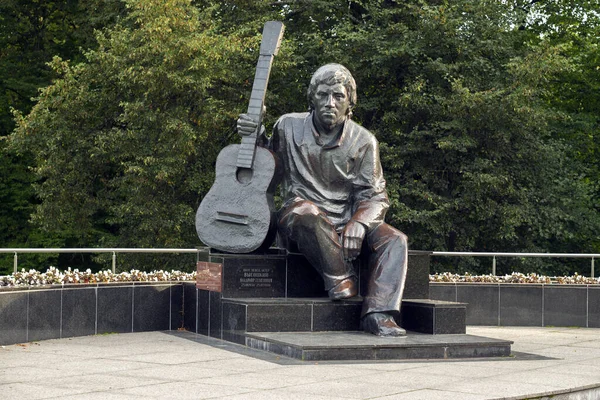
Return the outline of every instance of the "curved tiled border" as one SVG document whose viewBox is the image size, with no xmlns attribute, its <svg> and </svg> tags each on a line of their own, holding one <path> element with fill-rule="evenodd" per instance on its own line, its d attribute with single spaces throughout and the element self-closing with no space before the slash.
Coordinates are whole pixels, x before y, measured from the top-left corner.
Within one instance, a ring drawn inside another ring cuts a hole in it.
<svg viewBox="0 0 600 400">
<path fill-rule="evenodd" d="M 28 342 L 40 340 L 108 333 L 136 332 L 162 330 L 175 330 L 183 326 L 183 288 L 181 282 L 164 282 L 158 283 L 135 282 L 131 283 L 68 285 L 4 289 L 0 290 L 0 345 Z"/>
<path fill-rule="evenodd" d="M 118 332 L 132 332 L 162 330 L 175 330 L 187 325 L 195 327 L 198 332 L 202 330 L 196 316 L 198 306 L 191 295 L 184 307 L 184 287 L 194 290 L 193 282 L 186 286 L 181 282 L 163 282 L 157 283 L 135 282 L 127 283 L 72 285 L 20 288 L 3 288 L 0 292 L 0 345 L 19 343 L 48 339 Z M 600 287 L 593 285 L 492 284 L 454 283 L 430 283 L 431 299 L 468 303 L 466 325 L 596 327 L 600 327 Z M 190 314 L 184 316 L 183 308 L 189 308 Z"/>
<path fill-rule="evenodd" d="M 430 283 L 430 298 L 438 300 L 455 301 L 468 303 L 466 321 L 467 325 L 528 326 L 591 327 L 600 328 L 600 289 L 599 285 L 515 284 L 491 283 Z"/>
</svg>

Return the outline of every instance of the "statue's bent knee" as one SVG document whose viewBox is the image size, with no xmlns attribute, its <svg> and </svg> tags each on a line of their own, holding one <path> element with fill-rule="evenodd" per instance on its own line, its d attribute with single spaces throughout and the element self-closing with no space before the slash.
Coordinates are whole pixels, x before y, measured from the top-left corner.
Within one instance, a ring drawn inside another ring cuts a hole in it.
<svg viewBox="0 0 600 400">
<path fill-rule="evenodd" d="M 314 228 L 317 226 L 321 219 L 326 219 L 326 217 L 322 210 L 312 202 L 306 200 L 302 200 L 291 205 L 283 212 L 279 221 L 279 226 L 281 227 L 308 228 Z"/>
<path fill-rule="evenodd" d="M 379 250 L 383 246 L 387 247 L 391 245 L 398 248 L 407 249 L 408 247 L 408 239 L 407 235 L 388 224 L 382 223 L 369 234 L 371 250 L 375 251 Z"/>
</svg>

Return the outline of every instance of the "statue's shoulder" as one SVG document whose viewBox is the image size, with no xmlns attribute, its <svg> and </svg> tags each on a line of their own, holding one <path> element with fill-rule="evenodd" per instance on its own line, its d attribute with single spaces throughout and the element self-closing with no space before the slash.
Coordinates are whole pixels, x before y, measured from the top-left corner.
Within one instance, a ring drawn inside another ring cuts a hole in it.
<svg viewBox="0 0 600 400">
<path fill-rule="evenodd" d="M 374 146 L 378 146 L 378 142 L 374 134 L 359 124 L 350 119 L 347 122 L 348 126 L 347 131 L 350 135 L 357 139 L 360 144 L 364 144 L 368 143 Z"/>
<path fill-rule="evenodd" d="M 309 114 L 307 111 L 303 113 L 290 113 L 282 115 L 278 120 L 275 125 L 277 127 L 281 129 L 285 129 L 286 127 L 299 126 L 303 125 L 305 121 Z"/>
</svg>

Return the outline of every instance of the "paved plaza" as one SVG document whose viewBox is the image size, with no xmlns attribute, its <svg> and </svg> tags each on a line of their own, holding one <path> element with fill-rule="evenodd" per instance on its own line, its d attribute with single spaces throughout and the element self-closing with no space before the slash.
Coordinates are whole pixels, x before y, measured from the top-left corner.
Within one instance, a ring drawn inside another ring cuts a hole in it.
<svg viewBox="0 0 600 400">
<path fill-rule="evenodd" d="M 425 400 L 534 399 L 555 395 L 554 400 L 585 400 L 600 399 L 600 329 L 569 328 L 479 327 L 467 327 L 469 334 L 514 341 L 512 357 L 504 359 L 489 359 L 344 362 L 304 362 L 285 358 L 187 332 L 157 332 L 114 334 L 51 340 L 0 347 L 0 399 L 139 399 L 143 398 L 180 399 L 311 399 L 315 400 L 370 399 Z"/>
</svg>

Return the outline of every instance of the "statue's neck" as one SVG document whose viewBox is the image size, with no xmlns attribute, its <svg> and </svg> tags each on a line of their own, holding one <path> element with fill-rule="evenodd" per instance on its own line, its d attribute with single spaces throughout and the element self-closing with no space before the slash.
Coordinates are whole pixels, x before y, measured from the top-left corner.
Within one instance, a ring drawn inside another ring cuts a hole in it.
<svg viewBox="0 0 600 400">
<path fill-rule="evenodd" d="M 317 132 L 319 135 L 327 138 L 331 138 L 335 137 L 340 133 L 344 126 L 345 120 L 340 123 L 336 125 L 328 126 L 321 124 L 319 120 L 313 115 L 313 123 Z"/>
</svg>

